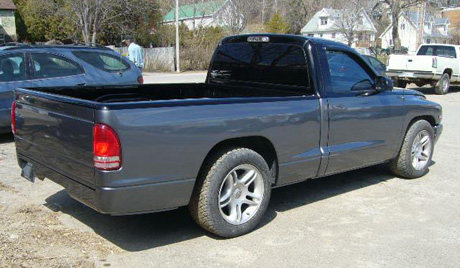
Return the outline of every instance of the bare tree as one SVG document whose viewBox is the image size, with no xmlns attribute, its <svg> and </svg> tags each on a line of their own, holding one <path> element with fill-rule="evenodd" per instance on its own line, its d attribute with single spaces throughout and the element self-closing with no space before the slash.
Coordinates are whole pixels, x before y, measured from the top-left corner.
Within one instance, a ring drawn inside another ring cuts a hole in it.
<svg viewBox="0 0 460 268">
<path fill-rule="evenodd" d="M 69 7 L 69 17 L 73 17 L 75 26 L 81 31 L 85 44 L 96 43 L 97 39 L 97 35 L 103 25 L 121 15 L 114 12 L 115 8 L 122 2 L 119 0 L 65 0 L 65 2 Z"/>
<path fill-rule="evenodd" d="M 363 20 L 365 11 L 360 2 L 361 1 L 351 1 L 341 10 L 337 10 L 335 26 L 337 31 L 339 31 L 347 42 L 348 46 L 352 46 L 355 40 L 357 35 L 363 30 Z"/>
<path fill-rule="evenodd" d="M 230 2 L 230 6 L 225 9 L 221 17 L 222 20 L 231 33 L 232 34 L 238 34 L 242 32 L 246 28 L 251 11 L 251 7 L 253 4 L 248 1 L 244 0 L 234 0 Z"/>
</svg>

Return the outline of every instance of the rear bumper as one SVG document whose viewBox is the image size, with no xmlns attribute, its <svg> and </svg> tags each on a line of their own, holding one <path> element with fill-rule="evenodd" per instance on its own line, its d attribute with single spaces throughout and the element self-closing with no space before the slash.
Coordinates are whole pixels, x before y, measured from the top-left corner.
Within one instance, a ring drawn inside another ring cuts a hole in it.
<svg viewBox="0 0 460 268">
<path fill-rule="evenodd" d="M 436 144 L 443 131 L 443 125 L 441 124 L 434 126 L 434 134 L 435 138 L 435 142 Z"/>
<path fill-rule="evenodd" d="M 429 80 L 439 80 L 441 77 L 441 75 L 433 73 L 434 72 L 428 71 L 416 71 L 396 70 L 388 70 L 385 74 L 390 77 L 395 78 L 399 80 L 403 80 L 408 81 L 420 79 Z"/>
<path fill-rule="evenodd" d="M 18 154 L 19 166 L 24 167 L 27 163 L 32 164 L 34 176 L 40 178 L 47 178 L 64 187 L 70 196 L 84 204 L 101 213 L 115 215 L 119 215 L 140 214 L 174 209 L 188 204 L 194 187 L 195 179 L 188 179 L 155 184 L 139 185 L 115 188 L 94 186 L 94 187 L 87 186 L 53 170 L 23 155 Z"/>
</svg>

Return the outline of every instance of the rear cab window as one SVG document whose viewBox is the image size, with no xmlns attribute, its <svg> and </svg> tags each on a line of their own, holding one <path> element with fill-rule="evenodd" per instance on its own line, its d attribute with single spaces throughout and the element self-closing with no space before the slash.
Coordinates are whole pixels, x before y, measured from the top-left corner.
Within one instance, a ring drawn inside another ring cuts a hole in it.
<svg viewBox="0 0 460 268">
<path fill-rule="evenodd" d="M 230 84 L 238 85 L 243 84 L 246 86 L 269 88 L 291 92 L 295 95 L 305 95 L 314 93 L 310 85 L 308 73 L 307 59 L 303 48 L 297 45 L 278 43 L 260 43 L 241 42 L 237 43 L 229 43 L 221 45 L 217 50 L 210 71 L 210 82 Z"/>
<path fill-rule="evenodd" d="M 418 55 L 437 56 L 453 58 L 457 58 L 457 54 L 454 46 L 444 46 L 430 45 L 428 46 L 421 46 L 417 54 Z"/>
<path fill-rule="evenodd" d="M 73 55 L 87 63 L 101 70 L 108 72 L 123 72 L 130 69 L 130 65 L 120 54 L 119 58 L 118 56 L 106 53 L 94 51 L 73 51 Z"/>
</svg>

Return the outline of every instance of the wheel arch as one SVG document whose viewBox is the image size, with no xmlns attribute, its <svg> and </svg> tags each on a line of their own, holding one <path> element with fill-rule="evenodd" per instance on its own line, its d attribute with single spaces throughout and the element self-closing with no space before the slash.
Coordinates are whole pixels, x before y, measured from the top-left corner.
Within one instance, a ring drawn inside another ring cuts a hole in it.
<svg viewBox="0 0 460 268">
<path fill-rule="evenodd" d="M 414 123 L 418 121 L 423 120 L 427 121 L 430 125 L 434 127 L 437 124 L 434 116 L 430 115 L 421 115 L 413 117 L 405 127 L 402 138 L 400 140 L 397 150 L 394 155 L 395 158 L 399 153 L 401 149 L 405 138 L 410 128 Z"/>
<path fill-rule="evenodd" d="M 250 149 L 256 152 L 262 156 L 266 161 L 271 173 L 272 177 L 272 183 L 275 184 L 278 177 L 279 168 L 278 165 L 278 156 L 275 148 L 272 142 L 268 138 L 261 136 L 248 136 L 244 137 L 232 138 L 221 141 L 213 146 L 209 151 L 201 164 L 197 178 L 202 177 L 203 173 L 212 165 L 214 161 L 224 153 L 232 149 L 240 147 Z"/>
<path fill-rule="evenodd" d="M 443 74 L 446 73 L 448 74 L 450 79 L 452 78 L 453 70 L 450 68 L 446 68 L 443 72 Z"/>
<path fill-rule="evenodd" d="M 410 120 L 408 125 L 406 127 L 405 133 L 407 133 L 407 132 L 412 125 L 416 122 L 420 120 L 424 120 L 428 122 L 434 127 L 436 124 L 436 120 L 434 116 L 430 115 L 420 115 L 415 117 Z"/>
</svg>

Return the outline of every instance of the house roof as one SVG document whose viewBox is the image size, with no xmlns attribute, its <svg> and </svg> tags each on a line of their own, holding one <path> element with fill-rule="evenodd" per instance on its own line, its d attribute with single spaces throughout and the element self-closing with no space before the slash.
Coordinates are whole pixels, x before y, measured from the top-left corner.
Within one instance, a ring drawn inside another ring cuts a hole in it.
<svg viewBox="0 0 460 268">
<path fill-rule="evenodd" d="M 211 16 L 215 14 L 228 0 L 214 0 L 216 1 L 211 1 L 194 4 L 184 5 L 179 7 L 179 20 L 183 20 L 193 18 L 199 18 L 207 16 Z M 172 9 L 163 17 L 163 21 L 175 21 L 175 9 Z"/>
<path fill-rule="evenodd" d="M 16 7 L 12 0 L 0 0 L 0 10 L 16 10 Z"/>
<path fill-rule="evenodd" d="M 341 12 L 343 11 L 335 9 L 325 8 L 316 13 L 308 22 L 301 31 L 302 34 L 308 33 L 329 32 L 336 31 L 338 30 L 338 26 L 334 26 L 335 24 L 335 20 L 341 17 Z M 322 14 L 324 14 L 331 18 L 333 18 L 334 22 L 331 26 L 323 28 L 319 28 L 319 21 L 322 16 L 323 18 Z M 367 14 L 364 9 L 361 9 L 361 11 L 368 20 L 371 26 L 370 28 L 362 29 L 357 29 L 359 30 L 366 31 L 370 31 L 377 32 L 377 31 L 372 21 Z"/>
</svg>

